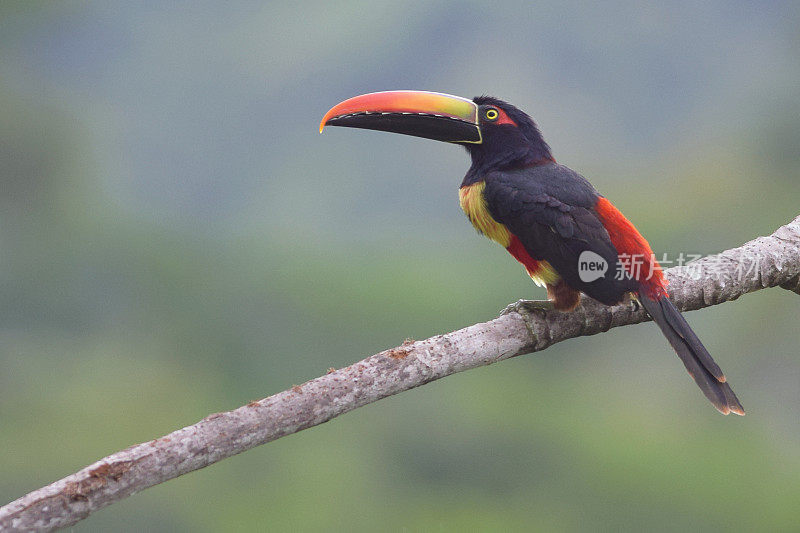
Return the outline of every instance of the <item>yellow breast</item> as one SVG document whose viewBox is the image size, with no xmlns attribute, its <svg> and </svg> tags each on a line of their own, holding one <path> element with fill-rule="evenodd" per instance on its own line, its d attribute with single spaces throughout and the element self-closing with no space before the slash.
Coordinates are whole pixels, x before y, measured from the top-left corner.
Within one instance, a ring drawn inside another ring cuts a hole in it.
<svg viewBox="0 0 800 533">
<path fill-rule="evenodd" d="M 479 182 L 462 187 L 459 191 L 460 204 L 462 209 L 476 229 L 487 237 L 507 248 L 511 243 L 511 235 L 507 228 L 502 224 L 493 219 L 488 209 L 484 196 L 485 182 Z"/>
</svg>

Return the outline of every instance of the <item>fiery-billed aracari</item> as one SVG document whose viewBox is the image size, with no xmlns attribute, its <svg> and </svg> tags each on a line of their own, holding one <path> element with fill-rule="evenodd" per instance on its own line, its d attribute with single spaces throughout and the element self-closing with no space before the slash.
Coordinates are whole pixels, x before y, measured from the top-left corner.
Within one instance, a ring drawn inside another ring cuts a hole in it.
<svg viewBox="0 0 800 533">
<path fill-rule="evenodd" d="M 473 161 L 460 186 L 460 206 L 478 231 L 503 246 L 522 264 L 535 282 L 546 287 L 551 306 L 560 311 L 570 311 L 579 305 L 581 292 L 606 305 L 619 304 L 630 294 L 640 303 L 658 325 L 704 394 L 722 414 L 745 412 L 718 366 L 680 313 L 668 298 L 665 279 L 648 243 L 630 222 L 580 174 L 556 162 L 534 121 L 516 107 L 493 97 L 483 96 L 470 100 L 445 94 L 419 91 L 388 91 L 357 96 L 337 104 L 321 119 L 320 132 L 327 125 L 381 130 L 460 144 L 466 147 Z"/>
</svg>

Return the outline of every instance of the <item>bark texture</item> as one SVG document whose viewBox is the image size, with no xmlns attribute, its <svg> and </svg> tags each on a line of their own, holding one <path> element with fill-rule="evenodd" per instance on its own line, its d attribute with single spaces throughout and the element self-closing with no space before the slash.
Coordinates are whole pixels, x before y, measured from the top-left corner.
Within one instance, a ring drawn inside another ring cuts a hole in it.
<svg viewBox="0 0 800 533">
<path fill-rule="evenodd" d="M 514 313 L 421 341 L 410 341 L 287 390 L 228 412 L 212 414 L 198 422 L 151 441 L 136 445 L 108 456 L 67 477 L 32 492 L 0 509 L 0 530 L 50 530 L 72 525 L 100 509 L 144 489 L 279 438 L 325 422 L 361 406 L 458 372 L 544 349 L 565 339 L 604 332 L 611 328 L 650 320 L 644 311 L 630 305 L 608 307 L 585 298 L 575 312 L 547 311 L 528 319 Z M 741 246 L 684 266 L 667 269 L 671 298 L 682 311 L 694 310 L 736 299 L 744 294 L 769 287 L 782 287 L 800 294 L 800 216 L 767 237 L 760 237 Z"/>
</svg>

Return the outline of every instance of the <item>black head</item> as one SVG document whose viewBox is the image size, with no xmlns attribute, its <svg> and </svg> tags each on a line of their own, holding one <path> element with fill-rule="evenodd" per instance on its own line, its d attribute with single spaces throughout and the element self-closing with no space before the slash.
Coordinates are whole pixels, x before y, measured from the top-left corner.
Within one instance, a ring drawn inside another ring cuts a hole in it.
<svg viewBox="0 0 800 533">
<path fill-rule="evenodd" d="M 478 105 L 478 114 L 482 140 L 481 144 L 463 144 L 472 157 L 472 165 L 466 178 L 480 179 L 483 174 L 492 170 L 510 169 L 545 163 L 553 161 L 549 146 L 544 140 L 535 122 L 526 114 L 511 104 L 490 96 L 480 96 L 473 99 L 474 103 Z"/>
<path fill-rule="evenodd" d="M 493 97 L 481 96 L 472 100 L 446 94 L 422 91 L 385 91 L 357 96 L 341 102 L 329 110 L 320 122 L 320 133 L 326 125 L 381 130 L 460 144 L 466 147 L 472 158 L 472 165 L 464 182 L 476 181 L 492 170 L 505 170 L 546 163 L 553 161 L 550 151 L 533 120 L 514 106 Z"/>
</svg>

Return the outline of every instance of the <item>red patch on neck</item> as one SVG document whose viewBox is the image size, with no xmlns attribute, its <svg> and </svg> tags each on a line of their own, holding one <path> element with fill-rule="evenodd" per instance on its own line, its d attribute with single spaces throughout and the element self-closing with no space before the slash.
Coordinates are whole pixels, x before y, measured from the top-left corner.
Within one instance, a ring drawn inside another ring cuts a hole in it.
<svg viewBox="0 0 800 533">
<path fill-rule="evenodd" d="M 556 163 L 556 160 L 550 156 L 546 156 L 539 159 L 534 159 L 529 161 L 526 165 L 532 167 Z"/>
</svg>

